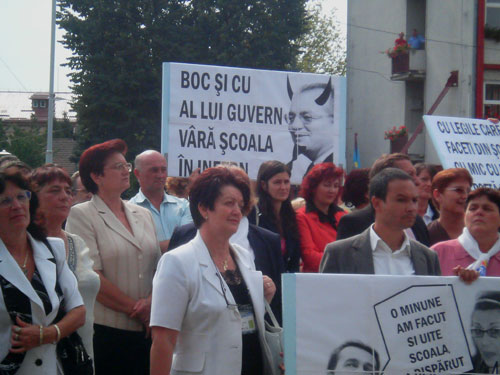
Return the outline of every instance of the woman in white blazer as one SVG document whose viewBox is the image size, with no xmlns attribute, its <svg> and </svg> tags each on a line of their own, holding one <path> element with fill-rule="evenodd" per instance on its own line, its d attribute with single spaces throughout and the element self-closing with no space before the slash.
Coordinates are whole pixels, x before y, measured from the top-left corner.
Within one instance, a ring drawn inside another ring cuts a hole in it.
<svg viewBox="0 0 500 375">
<path fill-rule="evenodd" d="M 161 254 L 151 213 L 145 208 L 123 201 L 120 196 L 130 185 L 131 164 L 127 163 L 125 157 L 127 146 L 123 140 L 117 139 L 95 145 L 84 151 L 80 159 L 79 168 L 80 176 L 85 188 L 94 195 L 90 201 L 73 206 L 67 221 L 66 230 L 81 237 L 89 247 L 94 269 L 100 277 L 100 288 L 94 310 L 94 354 L 96 375 L 149 375 L 149 358 L 151 342 L 149 338 L 149 325 L 153 274 Z"/>
<path fill-rule="evenodd" d="M 167 253 L 161 258 L 153 283 L 153 294 L 151 321 L 153 343 L 151 351 L 151 375 L 178 374 L 222 374 L 226 375 L 257 374 L 268 372 L 270 360 L 270 352 L 264 337 L 265 299 L 270 302 L 276 289 L 271 279 L 256 270 L 251 255 L 247 250 L 229 243 L 229 239 L 236 231 L 243 214 L 248 212 L 251 203 L 249 180 L 225 167 L 206 169 L 194 183 L 190 192 L 190 207 L 193 220 L 199 230 L 195 238 L 187 244 Z"/>
<path fill-rule="evenodd" d="M 69 268 L 76 276 L 78 283 L 78 288 L 84 302 L 86 310 L 86 317 L 85 324 L 78 331 L 87 352 L 93 361 L 94 307 L 100 284 L 99 276 L 93 269 L 93 262 L 90 257 L 89 249 L 81 237 L 63 230 L 63 224 L 67 219 L 70 211 L 72 198 L 71 179 L 68 173 L 62 168 L 54 164 L 46 164 L 32 171 L 30 179 L 30 185 L 35 196 L 31 199 L 38 198 L 38 208 L 35 214 L 35 220 L 44 230 L 47 236 L 59 238 L 64 241 L 66 258 Z"/>
<path fill-rule="evenodd" d="M 43 374 L 52 375 L 58 373 L 55 343 L 61 338 L 70 334 L 83 325 L 85 318 L 85 309 L 77 287 L 77 281 L 65 261 L 65 252 L 63 240 L 58 239 L 48 239 L 52 252 L 43 241 L 47 241 L 42 232 L 34 223 L 30 223 L 29 200 L 31 196 L 27 183 L 20 175 L 7 175 L 0 173 L 0 354 L 0 372 L 7 374 Z M 53 324 L 59 309 L 63 297 L 65 315 L 62 320 Z M 57 283 L 63 292 L 60 298 L 56 289 Z"/>
</svg>

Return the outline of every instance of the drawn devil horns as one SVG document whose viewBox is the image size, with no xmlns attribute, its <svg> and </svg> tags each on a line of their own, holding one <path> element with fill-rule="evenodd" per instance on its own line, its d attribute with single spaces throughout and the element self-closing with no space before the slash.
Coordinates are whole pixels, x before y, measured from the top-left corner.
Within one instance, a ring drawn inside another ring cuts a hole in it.
<svg viewBox="0 0 500 375">
<path fill-rule="evenodd" d="M 331 95 L 332 89 L 331 77 L 330 77 L 328 82 L 325 87 L 323 91 L 315 100 L 316 104 L 320 105 L 320 106 L 324 105 L 327 101 L 330 95 Z M 287 75 L 287 89 L 288 95 L 291 101 L 294 94 L 290 83 L 289 77 Z"/>
</svg>

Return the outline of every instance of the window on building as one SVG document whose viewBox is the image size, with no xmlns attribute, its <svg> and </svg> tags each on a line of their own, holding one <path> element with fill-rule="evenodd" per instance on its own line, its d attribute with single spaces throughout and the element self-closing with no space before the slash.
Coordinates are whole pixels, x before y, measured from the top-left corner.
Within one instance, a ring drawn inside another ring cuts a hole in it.
<svg viewBox="0 0 500 375">
<path fill-rule="evenodd" d="M 46 100 L 40 100 L 40 108 L 46 108 L 47 106 Z"/>
<path fill-rule="evenodd" d="M 486 5 L 486 16 L 485 21 L 486 23 L 489 27 L 500 28 L 500 0 L 487 0 Z"/>
<path fill-rule="evenodd" d="M 36 100 L 32 100 L 32 107 L 34 108 L 38 108 L 39 104 L 39 101 L 35 99 Z"/>
<path fill-rule="evenodd" d="M 484 109 L 484 117 L 487 118 L 492 117 L 496 118 L 500 118 L 500 82 L 485 82 Z"/>
</svg>

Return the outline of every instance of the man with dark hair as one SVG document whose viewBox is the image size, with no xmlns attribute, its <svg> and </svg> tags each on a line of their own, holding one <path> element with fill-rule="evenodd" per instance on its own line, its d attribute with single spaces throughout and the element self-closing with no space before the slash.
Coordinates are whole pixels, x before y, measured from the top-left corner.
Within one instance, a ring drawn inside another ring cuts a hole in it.
<svg viewBox="0 0 500 375">
<path fill-rule="evenodd" d="M 353 341 L 348 341 L 337 348 L 331 355 L 327 368 L 327 374 L 344 375 L 351 375 L 354 373 L 362 375 L 379 375 L 380 367 L 380 359 L 377 351 L 362 343 Z"/>
<path fill-rule="evenodd" d="M 375 213 L 375 222 L 361 234 L 344 240 L 338 240 L 327 245 L 320 266 L 320 272 L 329 273 L 374 274 L 391 275 L 441 275 L 439 263 L 436 253 L 420 243 L 409 238 L 405 230 L 413 224 L 417 215 L 417 205 L 418 191 L 412 178 L 404 171 L 394 168 L 386 168 L 373 177 L 369 186 L 370 203 Z"/>
<path fill-rule="evenodd" d="M 355 211 L 343 216 L 338 223 L 337 234 L 337 240 L 348 238 L 361 233 L 373 223 L 375 219 L 375 213 L 372 206 L 368 206 L 360 210 Z M 408 156 L 400 153 L 393 153 L 395 154 L 383 155 L 373 163 L 370 172 L 370 179 L 386 168 L 397 168 L 407 173 L 411 178 L 417 187 L 419 186 L 419 180 L 416 174 L 416 170 Z M 406 231 L 407 235 L 411 238 L 429 247 L 430 243 L 427 228 L 423 220 L 420 216 L 416 215 L 415 221 Z"/>
<path fill-rule="evenodd" d="M 292 160 L 288 163 L 288 167 L 293 171 L 294 164 L 300 155 L 304 155 L 310 162 L 306 172 L 316 164 L 324 162 L 334 162 L 334 148 L 333 150 L 334 135 L 332 130 L 334 122 L 334 90 L 330 79 L 327 83 L 319 83 L 303 86 L 298 93 L 293 93 L 289 80 L 287 78 L 287 88 L 291 103 L 288 115 L 286 117 L 289 129 L 294 145 Z"/>
<path fill-rule="evenodd" d="M 372 178 L 381 171 L 386 168 L 396 168 L 400 169 L 404 171 L 413 178 L 415 183 L 418 185 L 419 181 L 417 177 L 416 170 L 412 163 L 410 158 L 408 155 L 400 153 L 394 153 L 392 154 L 384 154 L 375 161 L 370 169 L 369 177 Z"/>
</svg>

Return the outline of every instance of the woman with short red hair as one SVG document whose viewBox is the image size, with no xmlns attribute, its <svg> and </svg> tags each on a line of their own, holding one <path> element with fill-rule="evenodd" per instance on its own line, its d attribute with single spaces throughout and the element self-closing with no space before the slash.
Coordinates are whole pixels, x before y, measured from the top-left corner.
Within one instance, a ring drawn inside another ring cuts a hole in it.
<svg viewBox="0 0 500 375">
<path fill-rule="evenodd" d="M 344 170 L 332 163 L 322 163 L 316 165 L 311 169 L 302 182 L 300 194 L 306 201 L 306 205 L 297 211 L 297 223 L 300 235 L 301 251 L 301 255 L 303 263 L 303 272 L 318 272 L 320 262 L 326 245 L 336 240 L 337 232 L 337 225 L 340 219 L 346 212 L 341 209 L 337 204 L 342 192 L 342 182 L 344 175 Z"/>
<path fill-rule="evenodd" d="M 464 220 L 467 196 L 470 192 L 473 181 L 469 172 L 463 168 L 450 168 L 437 173 L 433 178 L 431 187 L 434 206 L 439 210 L 440 217 L 428 224 L 428 229 L 431 246 L 439 242 L 455 239 L 461 234 L 464 227 Z"/>
<path fill-rule="evenodd" d="M 129 179 L 132 166 L 125 159 L 127 144 L 122 140 L 116 139 L 89 147 L 82 155 L 79 164 L 80 177 L 85 188 L 94 195 L 91 200 L 72 207 L 66 226 L 67 231 L 79 235 L 89 247 L 91 257 L 94 262 L 94 269 L 99 275 L 101 284 L 95 307 L 94 342 L 95 374 L 117 374 L 144 375 L 149 374 L 149 355 L 151 342 L 148 338 L 151 301 L 152 281 L 155 269 L 160 256 L 160 250 L 155 227 L 150 211 L 122 200 L 119 196 L 131 186 Z"/>
</svg>

